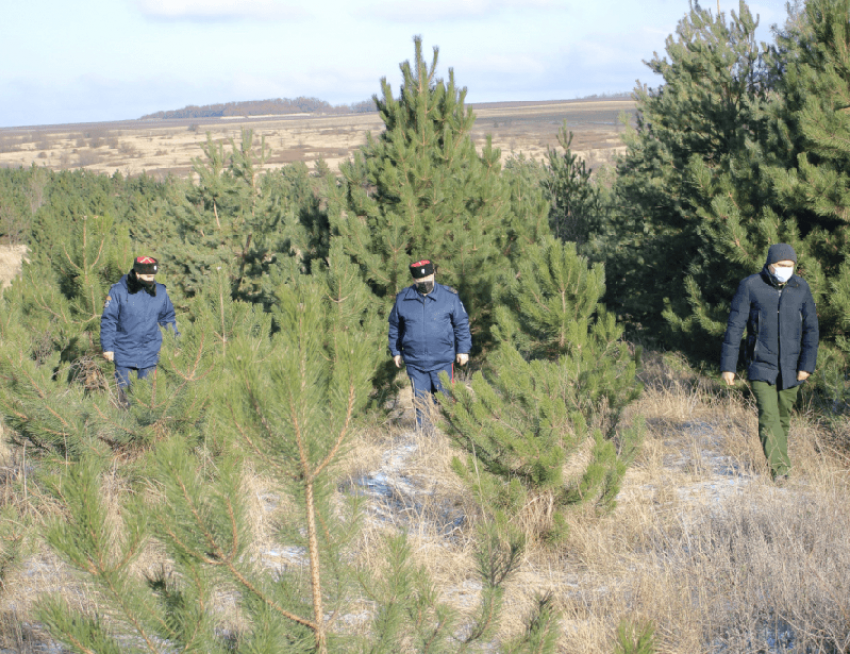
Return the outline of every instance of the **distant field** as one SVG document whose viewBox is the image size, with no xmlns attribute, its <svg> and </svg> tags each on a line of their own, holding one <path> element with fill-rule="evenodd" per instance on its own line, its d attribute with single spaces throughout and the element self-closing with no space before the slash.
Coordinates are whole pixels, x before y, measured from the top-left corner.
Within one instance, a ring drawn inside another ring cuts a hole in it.
<svg viewBox="0 0 850 654">
<path fill-rule="evenodd" d="M 216 141 L 239 137 L 242 127 L 249 127 L 259 136 L 264 136 L 272 151 L 268 167 L 279 167 L 299 160 L 309 164 L 321 157 L 334 169 L 365 141 L 367 131 L 378 134 L 383 126 L 377 114 L 264 116 L 249 118 L 225 118 L 116 122 L 0 129 L 0 167 L 43 166 L 56 170 L 82 168 L 111 174 L 117 170 L 126 175 L 145 173 L 157 176 L 169 173 L 184 176 L 190 172 L 192 159 L 201 155 L 200 147 L 208 131 Z M 600 101 L 565 101 L 514 103 L 490 103 L 473 106 L 477 119 L 472 136 L 480 147 L 489 133 L 505 160 L 512 152 L 540 159 L 549 147 L 555 147 L 558 129 L 564 121 L 575 134 L 572 148 L 592 166 L 612 161 L 616 153 L 622 152 L 620 114 L 634 117 L 635 105 L 630 99 Z"/>
</svg>

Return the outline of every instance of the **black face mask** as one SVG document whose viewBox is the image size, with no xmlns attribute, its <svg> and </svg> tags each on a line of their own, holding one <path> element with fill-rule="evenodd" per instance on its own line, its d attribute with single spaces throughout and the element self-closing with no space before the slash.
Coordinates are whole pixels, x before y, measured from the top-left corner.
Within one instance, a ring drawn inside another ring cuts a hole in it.
<svg viewBox="0 0 850 654">
<path fill-rule="evenodd" d="M 418 292 L 424 295 L 429 294 L 434 288 L 434 281 L 430 281 L 426 282 L 417 282 L 415 285 Z"/>
<path fill-rule="evenodd" d="M 127 282 L 129 293 L 134 294 L 142 290 L 144 290 L 152 296 L 156 296 L 156 284 L 155 280 L 147 282 L 138 277 L 135 271 L 131 270 L 128 276 Z"/>
</svg>

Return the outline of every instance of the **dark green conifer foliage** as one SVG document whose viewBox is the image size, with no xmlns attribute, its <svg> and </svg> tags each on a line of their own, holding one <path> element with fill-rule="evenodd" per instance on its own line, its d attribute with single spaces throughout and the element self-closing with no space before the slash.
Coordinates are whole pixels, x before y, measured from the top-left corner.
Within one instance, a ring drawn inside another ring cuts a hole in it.
<svg viewBox="0 0 850 654">
<path fill-rule="evenodd" d="M 228 646 L 215 631 L 222 621 L 204 610 L 217 584 L 228 583 L 240 592 L 239 607 L 259 626 L 236 637 L 240 651 L 328 651 L 329 613 L 345 606 L 353 579 L 345 556 L 358 522 L 335 515 L 329 500 L 334 489 L 327 471 L 339 455 L 369 394 L 378 349 L 374 330 L 364 338 L 361 321 L 369 319 L 372 296 L 349 261 L 340 268 L 335 255 L 326 274 L 279 287 L 275 314 L 282 329 L 271 339 L 270 316 L 230 299 L 228 275 L 217 274 L 220 288 L 199 298 L 191 343 L 206 342 L 216 362 L 215 379 L 192 370 L 172 373 L 207 385 L 213 401 L 205 405 L 204 443 L 195 429 L 180 429 L 181 417 L 174 417 L 164 438 L 153 441 L 144 476 L 153 483 L 154 501 L 123 504 L 126 517 L 121 536 L 110 532 L 103 506 L 102 471 L 93 462 L 108 459 L 82 454 L 54 487 L 54 494 L 67 513 L 50 544 L 75 568 L 83 572 L 114 610 L 110 628 L 95 632 L 85 627 L 88 619 L 56 601 L 44 605 L 43 615 L 56 637 L 82 651 L 108 639 L 116 647 L 129 633 L 150 651 L 168 651 L 176 645 L 189 651 L 221 651 Z M 249 506 L 243 486 L 244 470 L 250 458 L 259 463 L 301 510 L 280 523 L 280 538 L 307 562 L 306 573 L 283 574 L 276 580 L 248 553 L 253 539 L 247 517 Z M 133 555 L 150 534 L 165 545 L 175 569 L 144 584 L 126 572 Z M 153 384 L 139 383 L 134 398 L 142 412 Z M 114 553 L 114 542 L 123 539 L 128 549 Z M 123 480 L 143 496 L 132 476 Z"/>
<path fill-rule="evenodd" d="M 167 334 L 164 340 L 159 367 L 150 382 L 134 384 L 129 396 L 131 403 L 128 411 L 118 410 L 119 399 L 113 379 L 111 364 L 101 363 L 92 354 L 76 361 L 62 361 L 60 352 L 54 352 L 39 360 L 30 349 L 21 349 L 19 343 L 26 343 L 27 327 L 21 324 L 20 311 L 4 297 L 3 303 L 11 309 L 1 322 L 0 369 L 3 373 L 0 389 L 0 408 L 7 424 L 14 428 L 14 437 L 32 444 L 34 456 L 47 456 L 47 463 L 53 460 L 68 462 L 88 454 L 106 457 L 118 452 L 126 454 L 173 433 L 193 434 L 197 440 L 197 427 L 205 410 L 206 398 L 198 383 L 210 373 L 215 345 L 209 325 L 184 323 L 179 344 Z M 93 337 L 90 332 L 83 332 L 82 338 Z"/>
<path fill-rule="evenodd" d="M 697 65 L 712 72 L 708 75 L 713 95 L 723 99 L 727 88 L 733 89 L 725 111 L 719 114 L 714 132 L 726 137 L 719 142 L 722 154 L 712 154 L 707 148 L 716 142 L 709 137 L 713 134 L 701 126 L 705 147 L 698 156 L 691 156 L 684 181 L 693 190 L 688 194 L 693 218 L 690 231 L 693 242 L 687 253 L 690 259 L 682 285 L 665 300 L 664 316 L 692 353 L 715 360 L 728 315 L 730 301 L 741 279 L 761 269 L 769 244 L 782 241 L 789 242 L 802 252 L 795 220 L 787 208 L 777 204 L 768 173 L 770 166 L 787 159 L 787 153 L 772 145 L 771 88 L 776 82 L 765 60 L 765 45 L 756 46 L 753 34 L 756 24 L 745 4 L 741 2 L 740 17 L 733 13 L 729 27 L 721 20 L 705 19 L 689 37 L 688 48 L 694 55 L 681 57 L 681 67 Z M 725 29 L 731 36 L 729 45 L 708 48 L 703 45 L 711 35 L 721 35 Z M 682 76 L 670 76 L 670 85 L 680 88 L 673 93 L 688 93 Z M 723 62 L 734 62 L 739 74 L 730 76 L 722 71 Z"/>
<path fill-rule="evenodd" d="M 850 351 L 847 334 L 850 317 L 850 146 L 848 142 L 850 130 L 848 81 L 850 77 L 850 4 L 845 0 L 811 0 L 779 38 L 773 65 L 782 72 L 780 86 L 783 102 L 777 106 L 777 148 L 787 148 L 791 159 L 785 166 L 778 165 L 768 170 L 779 201 L 795 219 L 797 236 L 795 243 L 801 256 L 801 267 L 815 294 L 822 336 L 828 345 L 820 359 L 820 386 L 830 399 L 846 402 L 850 399 L 850 385 L 847 380 L 846 365 Z"/>
<path fill-rule="evenodd" d="M 0 299 L 3 309 L 0 319 L 0 407 L 16 438 L 23 439 L 34 446 L 34 453 L 69 461 L 87 453 L 103 455 L 147 445 L 171 432 L 195 432 L 206 401 L 198 383 L 209 373 L 218 344 L 214 320 L 227 314 L 217 311 L 217 297 L 227 289 L 225 278 L 221 274 L 197 301 L 198 316 L 209 316 L 208 321 L 180 321 L 180 343 L 169 332 L 164 339 L 158 370 L 150 383 L 133 385 L 130 410 L 115 412 L 119 399 L 113 377 L 113 365 L 102 359 L 99 344 L 100 315 L 109 286 L 119 278 L 128 259 L 129 237 L 106 218 L 81 219 L 75 238 L 55 251 L 53 258 L 41 257 L 24 267 L 24 275 Z"/>
<path fill-rule="evenodd" d="M 289 207 L 273 184 L 283 178 L 279 175 L 266 174 L 265 167 L 270 152 L 263 138 L 257 143 L 251 130 L 243 130 L 240 142 L 231 139 L 229 147 L 214 141 L 209 134 L 203 147 L 204 157 L 193 159 L 193 169 L 198 177 L 197 185 L 190 182 L 177 189 L 165 200 L 152 206 L 146 215 L 133 223 L 134 236 L 150 251 L 159 255 L 181 293 L 191 297 L 199 293 L 216 270 L 226 270 L 230 278 L 232 297 L 261 302 L 269 291 L 267 276 L 278 252 L 289 252 L 286 228 Z"/>
<path fill-rule="evenodd" d="M 515 240 L 510 245 L 508 253 L 513 265 L 522 258 L 525 248 L 533 245 L 550 234 L 550 215 L 551 203 L 547 186 L 550 175 L 542 163 L 521 153 L 510 157 L 506 160 L 502 175 L 502 179 L 509 189 L 511 206 L 510 218 L 512 227 L 510 232 Z M 497 284 L 502 282 L 501 278 Z"/>
<path fill-rule="evenodd" d="M 78 365 L 69 374 L 83 373 L 79 366 L 81 358 L 99 351 L 99 320 L 108 290 L 130 266 L 133 258 L 129 235 L 125 226 L 119 225 L 109 216 L 80 216 L 71 222 L 67 240 L 55 242 L 48 252 L 40 252 L 23 265 L 22 279 L 16 280 L 8 294 L 10 305 L 15 306 L 28 334 L 23 342 L 31 343 L 34 338 L 44 339 L 48 342 L 33 343 L 34 350 L 58 352 L 63 363 Z M 91 366 L 84 366 L 86 373 L 91 373 Z"/>
<path fill-rule="evenodd" d="M 111 409 L 95 404 L 96 396 L 73 398 L 60 416 L 76 420 L 64 428 L 71 441 L 90 445 L 65 454 L 64 464 L 45 469 L 41 482 L 64 513 L 50 525 L 49 543 L 85 584 L 87 597 L 100 607 L 98 616 L 57 597 L 46 597 L 39 605 L 39 617 L 58 641 L 75 651 L 204 652 L 394 652 L 400 646 L 431 652 L 491 651 L 503 608 L 504 585 L 521 560 L 524 539 L 506 523 L 488 522 L 482 527 L 477 558 L 483 593 L 474 615 L 462 619 L 440 602 L 429 576 L 410 562 L 410 550 L 402 536 L 387 540 L 387 568 L 381 579 L 373 579 L 352 565 L 352 542 L 359 532 L 359 498 L 336 504 L 333 469 L 369 397 L 382 331 L 373 328 L 377 319 L 371 292 L 340 247 L 333 247 L 327 265 L 311 276 L 280 285 L 273 311 L 280 330 L 271 336 L 271 317 L 255 307 L 230 299 L 228 275 L 219 272 L 216 285 L 190 304 L 195 320 L 187 326 L 177 352 L 165 352 L 160 372 L 168 380 L 192 382 L 205 402 L 193 421 L 188 413 L 169 415 L 162 430 L 125 466 L 111 456 L 103 435 L 142 423 L 156 384 L 137 382 L 130 412 L 112 412 L 97 423 L 86 416 Z M 290 564 L 271 573 L 253 548 L 252 501 L 244 486 L 245 471 L 260 469 L 281 501 L 276 520 L 276 540 L 291 556 Z M 511 652 L 549 651 L 556 634 L 556 613 L 542 600 L 524 635 L 511 642 Z M 334 619 L 363 597 L 374 602 L 373 629 L 356 637 L 334 627 Z M 167 551 L 167 564 L 141 578 L 132 567 L 137 556 L 154 541 Z M 223 586 L 232 589 L 235 606 L 227 616 L 208 609 Z M 171 362 L 182 357 L 199 365 L 186 370 Z"/>
<path fill-rule="evenodd" d="M 221 412 L 220 424 L 229 431 L 239 449 L 254 450 L 275 474 L 283 489 L 301 507 L 298 518 L 281 528 L 281 537 L 304 548 L 310 571 L 302 579 L 294 578 L 262 592 L 261 598 L 267 605 L 280 607 L 279 615 L 315 644 L 316 651 L 326 651 L 329 634 L 328 614 L 342 607 L 349 596 L 350 570 L 344 559 L 347 544 L 356 532 L 356 522 L 342 522 L 332 515 L 328 499 L 333 489 L 327 469 L 341 452 L 368 397 L 377 360 L 379 331 L 361 332 L 362 322 L 369 319 L 371 298 L 355 267 L 347 262 L 338 265 L 336 256 L 325 278 L 303 279 L 297 285 L 281 285 L 273 314 L 280 328 L 272 343 L 259 351 L 248 342 L 228 353 L 228 361 L 233 373 L 226 395 L 215 403 Z M 227 536 L 220 541 L 224 552 L 235 535 L 222 512 L 215 516 Z M 242 582 L 243 590 L 253 594 L 251 587 Z M 195 524 L 192 529 L 204 531 L 206 526 Z"/>
<path fill-rule="evenodd" d="M 494 276 L 510 268 L 509 255 L 517 255 L 517 240 L 528 240 L 528 235 L 545 222 L 545 206 L 537 196 L 530 201 L 539 216 L 517 215 L 510 189 L 501 178 L 500 152 L 487 141 L 478 155 L 470 134 L 475 116 L 465 104 L 466 89 L 458 89 L 452 69 L 447 81 L 436 78 L 437 48 L 429 65 L 423 57 L 421 39 L 415 38 L 415 59 L 400 66 L 404 79 L 397 99 L 387 81 L 382 79 L 382 95 L 374 97 L 386 130 L 376 138 L 369 135 L 366 145 L 353 161 L 342 166 L 345 198 L 330 209 L 331 226 L 344 241 L 348 254 L 363 269 L 366 279 L 378 296 L 388 302 L 410 282 L 408 264 L 423 257 L 433 259 L 438 267 L 438 281 L 456 287 L 468 308 L 473 331 L 487 333 Z M 522 196 L 514 193 L 514 201 Z"/>
<path fill-rule="evenodd" d="M 49 483 L 52 492 L 69 514 L 53 519 L 47 534 L 47 540 L 72 569 L 85 573 L 86 579 L 100 595 L 102 616 L 88 616 L 72 608 L 67 601 L 58 597 L 48 599 L 41 604 L 39 617 L 51 632 L 78 652 L 115 652 L 126 651 L 110 633 L 106 623 L 133 617 L 136 635 L 142 639 L 142 647 L 130 647 L 137 651 L 159 652 L 154 634 L 167 632 L 168 618 L 161 606 L 157 606 L 131 572 L 132 563 L 141 554 L 145 543 L 147 526 L 138 512 L 124 511 L 120 523 L 110 521 L 102 477 L 109 460 L 101 456 L 85 454 Z M 205 598 L 197 598 L 201 606 Z M 188 651 L 201 651 L 191 647 Z"/>
<path fill-rule="evenodd" d="M 616 186 L 618 210 L 598 229 L 604 241 L 598 254 L 605 257 L 609 291 L 606 300 L 611 309 L 657 331 L 666 326 L 660 319 L 666 298 L 671 303 L 668 318 L 689 316 L 691 304 L 686 279 L 692 279 L 713 303 L 726 297 L 731 280 L 740 274 L 739 264 L 742 249 L 732 241 L 725 245 L 723 265 L 705 250 L 716 248 L 715 238 L 705 232 L 730 215 L 747 224 L 762 221 L 770 209 L 771 191 L 764 177 L 764 144 L 768 133 L 764 111 L 770 89 L 763 48 L 755 42 L 756 20 L 742 1 L 737 12 L 716 16 L 695 4 L 666 42 L 666 56 L 655 56 L 648 64 L 651 71 L 662 76 L 664 83 L 654 90 L 640 85 L 635 92 L 638 102 L 637 129 L 626 131 L 627 154 L 619 166 Z M 688 331 L 692 324 L 674 323 L 678 331 Z M 696 342 L 692 333 L 687 336 L 692 345 Z"/>
<path fill-rule="evenodd" d="M 460 384 L 452 385 L 452 399 L 441 401 L 450 436 L 470 455 L 466 462 L 456 458 L 454 466 L 463 479 L 486 496 L 484 504 L 514 513 L 523 505 L 529 492 L 551 496 L 559 512 L 569 503 L 586 502 L 613 505 L 624 470 L 633 457 L 641 435 L 641 427 L 619 428 L 621 410 L 640 393 L 635 377 L 637 361 L 622 338 L 622 328 L 598 302 L 605 289 L 602 266 L 588 267 L 587 261 L 576 253 L 575 243 L 564 244 L 552 237 L 538 246 L 527 249 L 516 280 L 505 292 L 505 304 L 497 308 L 497 350 L 489 357 L 488 371 L 476 373 L 469 388 Z M 564 479 L 566 460 L 589 438 L 594 440 L 592 462 L 578 479 Z M 548 536 L 557 537 L 563 519 L 556 515 Z"/>
<path fill-rule="evenodd" d="M 547 183 L 551 204 L 549 219 L 552 233 L 562 240 L 575 242 L 581 246 L 587 241 L 590 234 L 598 231 L 600 218 L 603 212 L 603 195 L 601 187 L 591 181 L 591 173 L 584 160 L 579 158 L 572 150 L 573 134 L 564 123 L 557 134 L 558 142 L 563 150 L 563 154 L 554 148 L 549 148 L 547 153 L 549 172 Z"/>
<path fill-rule="evenodd" d="M 682 23 L 680 43 L 667 43 L 672 63 L 658 66 L 667 83 L 657 95 L 643 98 L 644 107 L 654 107 L 654 123 L 635 142 L 670 153 L 692 152 L 688 158 L 671 158 L 650 175 L 631 175 L 626 169 L 621 183 L 640 182 L 649 187 L 653 176 L 665 184 L 655 205 L 676 202 L 677 211 L 648 211 L 650 236 L 634 254 L 647 258 L 646 270 L 676 269 L 674 254 L 657 248 L 666 239 L 687 257 L 687 273 L 679 282 L 653 274 L 653 286 L 666 286 L 667 297 L 664 315 L 689 353 L 714 362 L 728 316 L 730 301 L 741 278 L 761 270 L 769 244 L 788 241 L 799 254 L 798 271 L 813 289 L 825 345 L 816 384 L 833 400 L 847 398 L 847 385 L 843 368 L 848 301 L 847 255 L 850 238 L 848 152 L 845 143 L 850 127 L 844 108 L 850 104 L 847 88 L 850 71 L 846 43 L 850 28 L 846 1 L 818 0 L 807 5 L 768 53 L 753 44 L 754 22 L 744 4 L 729 26 L 696 10 Z M 729 90 L 735 91 L 709 124 L 706 109 L 681 101 L 666 106 L 663 99 L 690 98 L 702 87 L 720 108 Z M 680 214 L 679 227 L 669 217 Z M 672 181 L 681 177 L 680 191 Z M 632 156 L 640 155 L 634 143 Z"/>
<path fill-rule="evenodd" d="M 220 580 L 195 561 L 176 558 L 173 569 L 163 568 L 162 573 L 140 579 L 132 564 L 154 534 L 163 540 L 174 533 L 174 524 L 162 524 L 156 503 L 165 493 L 157 465 L 185 466 L 195 453 L 207 462 L 209 476 L 218 475 L 231 484 L 226 460 L 213 462 L 203 443 L 201 428 L 208 406 L 212 362 L 224 359 L 227 339 L 270 333 L 270 317 L 245 305 L 233 306 L 227 276 L 219 273 L 218 284 L 197 299 L 196 322 L 181 324 L 181 341 L 166 338 L 158 370 L 153 380 L 134 383 L 129 411 L 110 407 L 106 394 L 79 394 L 52 379 L 41 380 L 42 404 L 57 426 L 48 431 L 38 421 L 18 411 L 11 421 L 23 436 L 49 441 L 39 482 L 47 487 L 64 514 L 54 522 L 47 536 L 52 547 L 83 580 L 90 598 L 99 600 L 101 615 L 87 615 L 61 598 L 48 598 L 40 604 L 39 615 L 54 637 L 79 652 L 122 651 L 165 652 L 176 646 L 188 652 L 218 652 L 230 649 L 216 631 L 220 621 L 208 609 Z M 204 493 L 203 477 L 194 477 L 183 490 Z M 51 454 L 64 464 L 49 466 Z M 67 443 L 66 451 L 58 451 L 60 443 Z"/>
</svg>

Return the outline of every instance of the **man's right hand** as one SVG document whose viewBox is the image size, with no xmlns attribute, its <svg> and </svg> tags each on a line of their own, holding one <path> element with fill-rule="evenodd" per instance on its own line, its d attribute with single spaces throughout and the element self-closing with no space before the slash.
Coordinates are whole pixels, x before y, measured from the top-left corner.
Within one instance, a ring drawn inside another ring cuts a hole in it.
<svg viewBox="0 0 850 654">
<path fill-rule="evenodd" d="M 113 351 L 109 351 L 107 352 L 103 352 L 103 356 L 107 361 L 112 362 L 114 361 L 114 353 Z"/>
<path fill-rule="evenodd" d="M 735 382 L 735 376 L 736 376 L 734 372 L 730 372 L 722 372 L 722 378 L 728 386 L 733 386 Z"/>
<path fill-rule="evenodd" d="M 393 355 L 393 360 L 397 368 L 400 368 L 402 364 L 402 356 L 400 355 L 395 355 L 394 357 Z"/>
</svg>

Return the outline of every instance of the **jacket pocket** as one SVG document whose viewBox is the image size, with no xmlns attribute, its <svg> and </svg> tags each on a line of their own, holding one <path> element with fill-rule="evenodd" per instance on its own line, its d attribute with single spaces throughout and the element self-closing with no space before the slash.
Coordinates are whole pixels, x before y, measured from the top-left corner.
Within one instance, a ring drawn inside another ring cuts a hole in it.
<svg viewBox="0 0 850 654">
<path fill-rule="evenodd" d="M 442 341 L 447 349 L 454 349 L 454 333 L 451 327 L 451 324 L 449 324 L 447 329 L 443 330 L 442 335 Z"/>
</svg>

